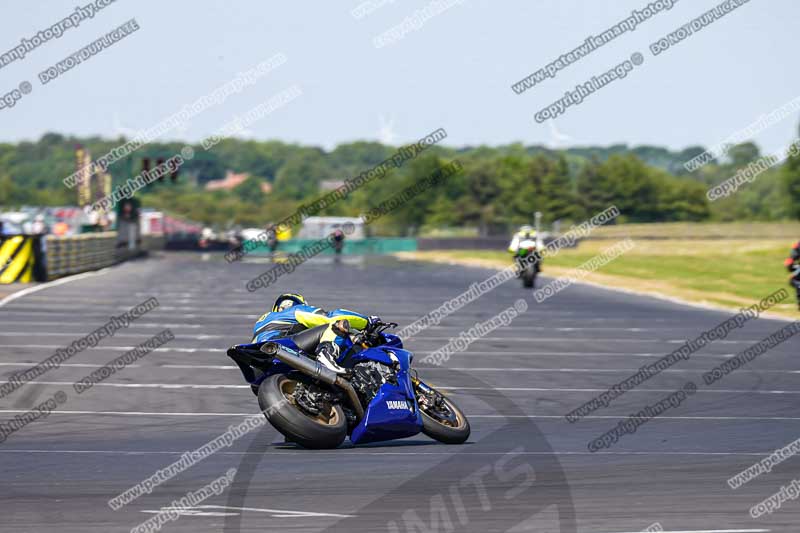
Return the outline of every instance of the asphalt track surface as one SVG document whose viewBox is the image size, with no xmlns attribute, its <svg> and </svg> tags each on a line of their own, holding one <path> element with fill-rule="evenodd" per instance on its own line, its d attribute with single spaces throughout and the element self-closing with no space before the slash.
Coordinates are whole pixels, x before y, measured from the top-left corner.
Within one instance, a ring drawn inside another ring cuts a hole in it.
<svg viewBox="0 0 800 533">
<path fill-rule="evenodd" d="M 572 286 L 540 305 L 515 280 L 503 285 L 405 343 L 419 358 L 447 343 L 449 339 L 526 297 L 530 309 L 508 326 L 476 342 L 439 368 L 420 368 L 421 376 L 435 386 L 445 387 L 470 418 L 473 435 L 465 446 L 440 445 L 421 435 L 404 441 L 311 452 L 289 445 L 267 424 L 115 512 L 106 502 L 258 410 L 256 400 L 224 353 L 228 345 L 247 341 L 254 321 L 282 290 L 300 291 L 323 308 L 347 307 L 406 324 L 494 273 L 484 269 L 399 262 L 386 258 L 346 258 L 341 264 L 312 260 L 267 289 L 248 293 L 244 283 L 271 266 L 256 260 L 227 265 L 219 254 L 162 254 L 29 294 L 0 308 L 0 370 L 4 381 L 152 295 L 161 305 L 115 335 L 0 400 L 0 420 L 5 421 L 63 389 L 69 398 L 48 417 L 29 424 L 0 444 L 0 532 L 125 532 L 232 468 L 239 469 L 232 487 L 165 526 L 162 531 L 354 531 L 433 531 L 638 532 L 657 522 L 667 531 L 799 531 L 800 501 L 786 501 L 780 510 L 754 521 L 747 511 L 797 477 L 800 460 L 794 457 L 734 491 L 725 480 L 800 436 L 800 368 L 798 341 L 792 339 L 713 386 L 702 386 L 701 374 L 784 325 L 764 319 L 753 321 L 576 424 L 570 424 L 562 416 L 637 369 L 727 318 L 726 314 L 584 286 Z M 615 426 L 620 419 L 660 399 L 692 378 L 701 387 L 697 394 L 602 452 L 590 453 L 587 442 Z M 167 327 L 177 338 L 79 397 L 72 383 Z"/>
</svg>

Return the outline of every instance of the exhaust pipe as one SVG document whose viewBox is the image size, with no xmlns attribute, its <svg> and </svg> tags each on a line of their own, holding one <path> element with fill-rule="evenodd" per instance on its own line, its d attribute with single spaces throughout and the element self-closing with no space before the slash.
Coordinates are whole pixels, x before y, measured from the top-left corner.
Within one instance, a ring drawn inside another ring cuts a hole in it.
<svg viewBox="0 0 800 533">
<path fill-rule="evenodd" d="M 297 355 L 293 353 L 278 343 L 268 342 L 261 347 L 261 351 L 265 354 L 273 357 L 315 379 L 340 388 L 346 393 L 356 411 L 357 416 L 359 423 L 363 418 L 365 414 L 356 392 L 350 382 L 335 372 L 325 367 L 315 360 Z"/>
</svg>

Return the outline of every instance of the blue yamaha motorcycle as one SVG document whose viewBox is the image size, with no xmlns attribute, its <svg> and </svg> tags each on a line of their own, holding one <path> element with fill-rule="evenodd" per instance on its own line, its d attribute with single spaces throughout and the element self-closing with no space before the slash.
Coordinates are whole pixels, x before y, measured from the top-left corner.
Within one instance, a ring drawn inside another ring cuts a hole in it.
<svg viewBox="0 0 800 533">
<path fill-rule="evenodd" d="M 235 345 L 226 352 L 237 364 L 256 395 L 261 409 L 270 423 L 290 441 L 311 449 L 337 448 L 348 435 L 353 445 L 411 437 L 421 432 L 438 441 L 449 444 L 463 444 L 470 436 L 470 426 L 464 414 L 449 398 L 422 382 L 411 368 L 413 354 L 405 350 L 399 337 L 385 331 L 398 325 L 372 318 L 364 330 L 345 337 L 338 363 L 347 370 L 347 374 L 338 374 L 322 365 L 311 355 L 326 325 L 318 326 L 290 336 L 259 343 Z"/>
</svg>

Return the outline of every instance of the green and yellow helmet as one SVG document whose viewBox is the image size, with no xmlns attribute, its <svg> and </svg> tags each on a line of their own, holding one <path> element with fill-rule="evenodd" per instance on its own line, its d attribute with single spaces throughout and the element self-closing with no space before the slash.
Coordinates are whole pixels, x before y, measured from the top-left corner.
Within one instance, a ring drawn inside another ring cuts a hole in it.
<svg viewBox="0 0 800 533">
<path fill-rule="evenodd" d="M 277 298 L 272 309 L 272 312 L 279 312 L 295 305 L 307 305 L 306 299 L 301 294 L 289 293 L 284 293 Z"/>
</svg>

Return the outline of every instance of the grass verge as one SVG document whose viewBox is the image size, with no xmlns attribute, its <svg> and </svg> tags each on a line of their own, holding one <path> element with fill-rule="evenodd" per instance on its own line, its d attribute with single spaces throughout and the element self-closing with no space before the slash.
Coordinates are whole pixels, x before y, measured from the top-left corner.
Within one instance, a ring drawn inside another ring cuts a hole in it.
<svg viewBox="0 0 800 533">
<path fill-rule="evenodd" d="M 786 240 L 769 239 L 756 241 L 750 239 L 732 240 L 701 239 L 681 240 L 638 240 L 634 239 L 635 247 L 615 260 L 585 277 L 586 281 L 606 286 L 733 310 L 752 304 L 783 286 L 789 291 L 789 298 L 769 311 L 773 314 L 795 319 L 800 318 L 793 288 L 788 285 L 788 273 L 782 263 L 788 255 L 790 243 Z M 503 251 L 454 250 L 410 252 L 396 254 L 399 258 L 502 268 L 511 263 L 510 254 Z M 583 241 L 576 249 L 563 249 L 543 262 L 543 274 L 553 277 L 564 276 L 577 267 L 615 244 L 615 240 Z"/>
</svg>

